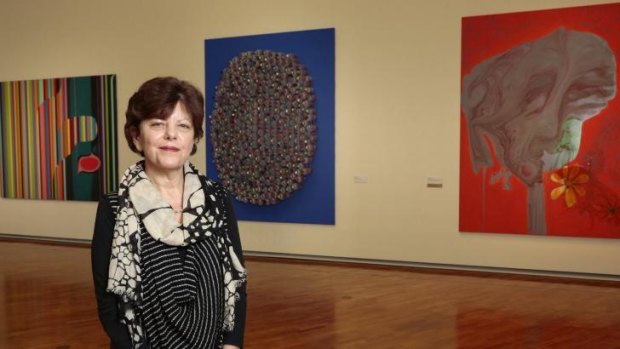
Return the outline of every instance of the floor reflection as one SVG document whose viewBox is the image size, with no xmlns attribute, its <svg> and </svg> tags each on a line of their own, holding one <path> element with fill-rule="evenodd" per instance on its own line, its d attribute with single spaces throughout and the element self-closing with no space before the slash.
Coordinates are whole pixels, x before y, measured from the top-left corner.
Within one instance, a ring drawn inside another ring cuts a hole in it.
<svg viewBox="0 0 620 349">
<path fill-rule="evenodd" d="M 620 348 L 620 329 L 617 324 L 602 325 L 585 322 L 559 314 L 555 316 L 540 316 L 498 311 L 491 309 L 471 309 L 459 311 L 457 318 L 458 348 L 463 349 L 508 348 L 552 348 L 556 349 L 579 348 Z"/>
</svg>

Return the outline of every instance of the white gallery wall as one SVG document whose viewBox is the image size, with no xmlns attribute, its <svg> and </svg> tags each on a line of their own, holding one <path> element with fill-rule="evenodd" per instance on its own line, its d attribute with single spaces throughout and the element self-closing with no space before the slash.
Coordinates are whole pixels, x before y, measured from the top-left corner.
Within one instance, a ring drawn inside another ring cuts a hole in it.
<svg viewBox="0 0 620 349">
<path fill-rule="evenodd" d="M 155 76 L 172 75 L 189 80 L 204 90 L 204 39 L 333 27 L 336 33 L 336 226 L 239 222 L 245 250 L 260 252 L 471 266 L 525 269 L 620 276 L 620 240 L 458 233 L 460 91 L 460 17 L 467 16 L 594 4 L 602 1 L 536 0 L 493 1 L 487 0 L 438 0 L 434 1 L 400 0 L 373 1 L 367 0 L 179 0 L 119 0 L 97 1 L 65 0 L 0 0 L 0 81 L 107 74 L 117 74 L 119 136 L 122 131 L 127 100 L 143 81 Z M 97 203 L 0 199 L 0 234 L 6 234 L 89 240 Z M 138 159 L 121 139 L 119 146 L 120 169 L 124 169 Z M 205 171 L 204 146 L 201 142 L 202 147 L 192 160 L 201 170 Z M 443 188 L 427 188 L 427 177 L 441 177 Z M 354 176 L 367 176 L 366 184 L 354 183 Z"/>
</svg>

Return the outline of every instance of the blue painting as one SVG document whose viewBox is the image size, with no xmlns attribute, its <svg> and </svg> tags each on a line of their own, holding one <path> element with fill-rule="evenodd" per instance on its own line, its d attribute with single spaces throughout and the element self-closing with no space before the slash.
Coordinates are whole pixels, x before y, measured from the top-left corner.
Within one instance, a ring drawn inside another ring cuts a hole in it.
<svg viewBox="0 0 620 349">
<path fill-rule="evenodd" d="M 206 123 L 207 171 L 210 178 L 220 181 L 232 195 L 237 218 L 241 220 L 334 225 L 335 221 L 335 170 L 334 151 L 335 30 L 332 28 L 302 31 L 205 40 L 206 101 L 208 118 Z"/>
</svg>

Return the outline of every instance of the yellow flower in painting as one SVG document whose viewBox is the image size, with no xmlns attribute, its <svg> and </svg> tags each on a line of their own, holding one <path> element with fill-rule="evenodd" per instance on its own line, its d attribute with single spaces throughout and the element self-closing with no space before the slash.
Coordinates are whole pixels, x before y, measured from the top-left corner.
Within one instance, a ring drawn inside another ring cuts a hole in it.
<svg viewBox="0 0 620 349">
<path fill-rule="evenodd" d="M 580 167 L 576 166 L 564 166 L 563 168 L 552 173 L 550 178 L 554 182 L 561 185 L 551 191 L 551 197 L 554 201 L 564 194 L 565 200 L 567 207 L 573 207 L 577 202 L 577 195 L 582 196 L 586 195 L 586 188 L 582 185 L 589 181 L 589 177 L 586 173 L 582 173 Z"/>
</svg>

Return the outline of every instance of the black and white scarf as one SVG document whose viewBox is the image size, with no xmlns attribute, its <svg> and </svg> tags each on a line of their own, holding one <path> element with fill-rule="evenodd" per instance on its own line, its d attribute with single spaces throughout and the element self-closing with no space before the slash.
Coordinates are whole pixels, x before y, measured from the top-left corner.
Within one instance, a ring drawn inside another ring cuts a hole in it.
<svg viewBox="0 0 620 349">
<path fill-rule="evenodd" d="M 219 252 L 222 265 L 224 297 L 224 309 L 223 330 L 230 331 L 234 328 L 235 314 L 235 304 L 239 296 L 237 289 L 245 282 L 246 272 L 234 250 L 230 239 L 223 209 L 226 195 L 221 186 L 203 177 L 199 173 L 189 162 L 184 165 L 184 180 L 182 224 L 177 222 L 172 208 L 150 181 L 144 170 L 144 162 L 140 161 L 126 170 L 121 181 L 118 194 L 119 201 L 114 232 L 107 290 L 120 296 L 122 300 L 123 320 L 127 324 L 135 348 L 142 348 L 145 342 L 145 336 L 141 318 L 138 313 L 143 300 L 141 292 L 141 241 L 140 232 L 142 226 L 153 239 L 170 246 L 185 246 L 209 239 L 214 239 Z M 182 272 L 174 282 L 192 283 L 191 279 Z"/>
</svg>

